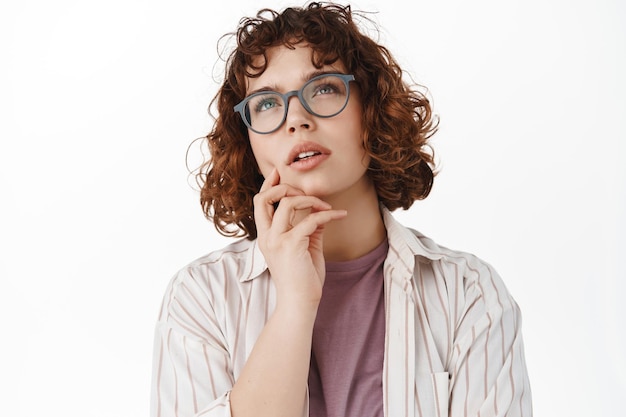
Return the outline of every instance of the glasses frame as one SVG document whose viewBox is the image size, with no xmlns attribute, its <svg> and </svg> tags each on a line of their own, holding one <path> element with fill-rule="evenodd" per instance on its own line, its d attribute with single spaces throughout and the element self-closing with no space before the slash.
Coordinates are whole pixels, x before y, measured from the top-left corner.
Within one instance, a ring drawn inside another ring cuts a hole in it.
<svg viewBox="0 0 626 417">
<path fill-rule="evenodd" d="M 273 91 L 262 91 L 249 95 L 234 107 L 234 111 L 238 113 L 246 126 L 251 130 L 259 134 L 269 134 L 274 132 L 281 128 L 285 121 L 288 113 L 289 103 L 289 99 L 294 96 L 297 96 L 300 102 L 307 112 L 317 117 L 324 118 L 334 117 L 343 111 L 347 105 L 350 97 L 350 81 L 355 81 L 354 75 L 337 73 L 329 73 L 316 76 L 307 81 L 299 90 L 290 91 L 284 94 Z M 307 103 L 303 96 L 303 92 L 308 85 L 317 80 L 330 76 L 335 76 L 341 79 L 344 83 L 346 90 L 346 100 L 343 106 L 336 112 L 330 115 L 321 115 L 313 111 Z M 254 129 L 248 121 L 245 115 L 245 108 L 249 101 L 256 96 L 269 94 L 267 93 L 273 93 L 279 96 L 283 99 L 284 107 L 284 113 L 281 122 L 272 130 L 264 132 Z"/>
</svg>

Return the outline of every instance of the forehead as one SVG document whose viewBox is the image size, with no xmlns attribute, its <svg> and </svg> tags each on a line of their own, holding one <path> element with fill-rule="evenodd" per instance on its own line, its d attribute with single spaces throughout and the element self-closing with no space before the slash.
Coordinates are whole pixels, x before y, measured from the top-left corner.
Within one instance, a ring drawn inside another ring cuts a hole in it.
<svg viewBox="0 0 626 417">
<path fill-rule="evenodd" d="M 265 71 L 259 77 L 246 77 L 246 91 L 248 92 L 262 88 L 269 88 L 277 90 L 298 88 L 315 74 L 321 71 L 327 71 L 345 73 L 345 66 L 340 59 L 329 65 L 325 65 L 319 68 L 314 65 L 314 50 L 309 46 L 305 44 L 298 44 L 292 47 L 288 47 L 283 45 L 273 47 L 266 49 L 265 56 L 258 56 L 253 59 L 253 65 L 259 67 L 266 63 Z"/>
</svg>

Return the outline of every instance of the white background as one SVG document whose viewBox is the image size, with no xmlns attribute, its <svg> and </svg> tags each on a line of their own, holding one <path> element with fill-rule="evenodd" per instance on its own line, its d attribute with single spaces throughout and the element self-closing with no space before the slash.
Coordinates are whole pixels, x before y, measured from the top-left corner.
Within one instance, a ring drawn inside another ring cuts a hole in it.
<svg viewBox="0 0 626 417">
<path fill-rule="evenodd" d="M 216 51 L 218 37 L 234 29 L 241 16 L 254 14 L 261 4 L 281 9 L 288 2 L 111 0 L 107 1 L 4 1 L 0 15 L 0 325 L 0 416 L 148 416 L 153 327 L 167 282 L 187 262 L 226 243 L 203 217 L 185 167 L 185 152 L 192 140 L 207 133 L 212 123 L 206 111 L 221 72 Z M 447 246 L 472 252 L 494 264 L 523 310 L 526 349 L 536 416 L 623 416 L 626 387 L 625 266 L 619 258 L 625 254 L 626 173 L 621 161 L 626 155 L 626 6 L 616 0 L 437 1 L 361 1 L 354 3 L 354 8 L 381 12 L 372 17 L 382 26 L 380 37 L 417 81 L 428 87 L 442 125 L 433 142 L 442 168 L 430 197 L 397 217 Z"/>
</svg>

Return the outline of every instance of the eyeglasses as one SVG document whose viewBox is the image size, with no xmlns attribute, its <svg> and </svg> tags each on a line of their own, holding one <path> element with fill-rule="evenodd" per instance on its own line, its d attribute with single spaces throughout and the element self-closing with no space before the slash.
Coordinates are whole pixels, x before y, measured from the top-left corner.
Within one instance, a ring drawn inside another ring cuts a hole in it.
<svg viewBox="0 0 626 417">
<path fill-rule="evenodd" d="M 318 117 L 327 118 L 333 117 L 342 112 L 348 103 L 350 92 L 350 82 L 355 80 L 354 75 L 340 74 L 324 74 L 311 79 L 303 85 L 301 89 L 292 91 L 282 94 L 272 91 L 263 91 L 255 93 L 247 97 L 233 108 L 239 113 L 247 127 L 258 134 L 269 134 L 279 129 L 286 119 L 289 105 L 289 99 L 293 96 L 297 96 L 300 102 L 309 113 Z"/>
</svg>

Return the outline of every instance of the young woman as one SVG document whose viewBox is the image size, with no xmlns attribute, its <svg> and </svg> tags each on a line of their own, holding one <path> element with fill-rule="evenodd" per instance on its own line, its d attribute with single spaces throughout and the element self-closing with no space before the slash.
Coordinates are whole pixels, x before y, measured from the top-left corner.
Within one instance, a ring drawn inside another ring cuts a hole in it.
<svg viewBox="0 0 626 417">
<path fill-rule="evenodd" d="M 200 170 L 202 209 L 223 234 L 247 237 L 191 263 L 173 278 L 164 299 L 156 330 L 152 406 L 152 417 L 186 416 L 361 416 L 531 416 L 531 396 L 524 359 L 519 309 L 492 267 L 474 256 L 441 247 L 428 238 L 397 223 L 389 212 L 428 196 L 435 173 L 428 140 L 436 128 L 427 99 L 402 81 L 402 71 L 387 50 L 359 31 L 349 7 L 311 3 L 303 8 L 286 8 L 282 13 L 266 10 L 242 22 L 237 32 L 237 45 L 228 62 L 226 78 L 215 100 L 218 112 L 214 129 L 206 138 L 213 159 Z"/>
</svg>

